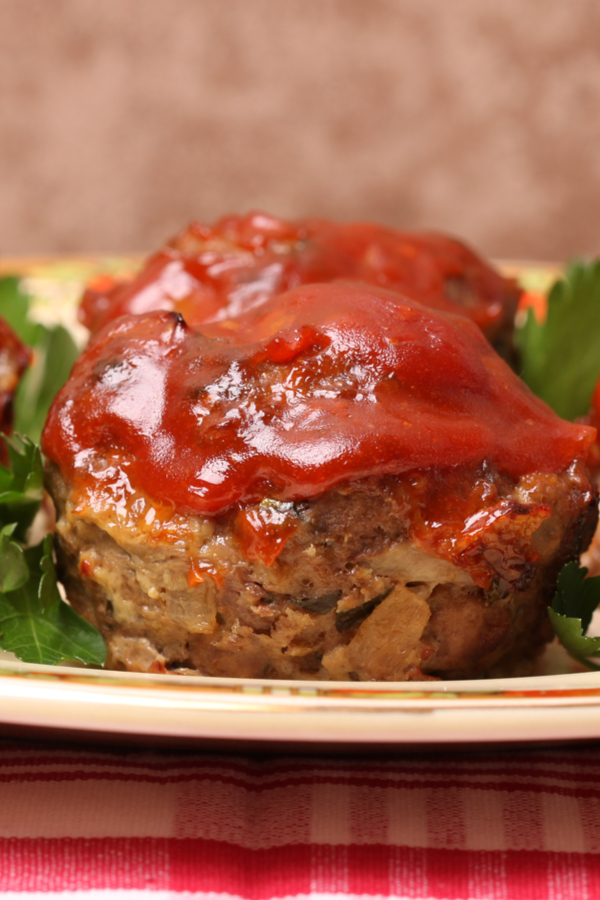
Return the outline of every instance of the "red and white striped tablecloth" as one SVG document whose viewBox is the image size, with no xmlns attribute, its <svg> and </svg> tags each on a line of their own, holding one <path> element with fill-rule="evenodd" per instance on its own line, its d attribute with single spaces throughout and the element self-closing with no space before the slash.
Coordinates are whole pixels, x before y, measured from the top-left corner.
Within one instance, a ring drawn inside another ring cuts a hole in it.
<svg viewBox="0 0 600 900">
<path fill-rule="evenodd" d="M 218 898 L 420 898 L 485 898 L 489 900 L 583 900 L 600 898 L 600 747 L 470 753 L 394 755 L 366 757 L 246 756 L 185 751 L 101 748 L 8 742 L 0 745 L 0 891 L 24 897 L 71 892 L 69 898 Z"/>
</svg>

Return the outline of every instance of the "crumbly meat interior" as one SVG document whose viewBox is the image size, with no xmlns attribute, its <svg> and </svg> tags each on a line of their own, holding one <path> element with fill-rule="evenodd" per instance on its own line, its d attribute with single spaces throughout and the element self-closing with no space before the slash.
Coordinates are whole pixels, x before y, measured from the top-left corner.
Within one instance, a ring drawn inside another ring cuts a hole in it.
<svg viewBox="0 0 600 900">
<path fill-rule="evenodd" d="M 68 595 L 75 608 L 101 630 L 108 646 L 108 666 L 132 671 L 197 673 L 214 676 L 397 681 L 523 673 L 551 636 L 546 611 L 560 566 L 577 555 L 589 539 L 597 517 L 595 498 L 582 463 L 574 463 L 567 472 L 526 475 L 516 482 L 494 475 L 500 503 L 513 512 L 465 538 L 459 555 L 432 549 L 415 537 L 415 510 L 402 478 L 369 479 L 342 484 L 309 501 L 282 504 L 267 500 L 216 518 L 182 515 L 135 492 L 123 500 L 69 485 L 55 464 L 48 467 L 48 485 L 57 506 L 58 560 Z M 531 518 L 542 504 L 551 510 L 542 521 Z M 481 565 L 488 567 L 487 587 L 482 587 Z"/>
</svg>

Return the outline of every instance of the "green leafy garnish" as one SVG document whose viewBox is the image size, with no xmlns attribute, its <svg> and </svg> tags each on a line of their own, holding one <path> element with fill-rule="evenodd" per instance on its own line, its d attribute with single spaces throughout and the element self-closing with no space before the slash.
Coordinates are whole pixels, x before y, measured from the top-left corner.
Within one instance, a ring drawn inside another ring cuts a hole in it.
<svg viewBox="0 0 600 900">
<path fill-rule="evenodd" d="M 40 449 L 27 438 L 17 437 L 13 439 L 4 438 L 10 458 L 10 469 L 0 465 L 0 525 L 13 525 L 16 537 L 23 543 L 26 538 L 26 533 L 39 509 L 44 493 L 42 463 Z"/>
<path fill-rule="evenodd" d="M 3 527 L 0 531 L 0 590 L 8 592 L 16 590 L 24 585 L 29 580 L 29 572 L 22 547 L 12 539 L 16 524 L 10 524 Z"/>
<path fill-rule="evenodd" d="M 27 533 L 39 509 L 43 496 L 42 463 L 39 449 L 28 438 L 6 439 L 10 458 L 10 468 L 0 467 L 0 647 L 14 653 L 24 662 L 51 664 L 75 660 L 94 665 L 103 665 L 106 649 L 99 632 L 78 615 L 60 596 L 52 553 L 54 540 L 50 534 L 37 546 L 26 547 Z"/>
<path fill-rule="evenodd" d="M 564 277 L 555 283 L 548 296 L 545 322 L 539 322 L 530 308 L 525 323 L 515 336 L 521 355 L 521 376 L 533 392 L 564 418 L 572 420 L 589 412 L 591 397 L 600 374 L 600 259 L 588 264 L 577 262 L 571 264 Z"/>
<path fill-rule="evenodd" d="M 580 566 L 574 561 L 564 566 L 558 578 L 556 591 L 552 604 L 548 609 L 549 616 L 555 631 L 561 643 L 571 656 L 590 668 L 600 670 L 600 666 L 589 659 L 600 654 L 600 638 L 585 637 L 594 611 L 600 604 L 600 576 L 587 578 L 588 569 Z"/>
<path fill-rule="evenodd" d="M 22 289 L 16 277 L 0 278 L 0 317 L 4 318 L 24 343 L 33 349 L 34 355 L 32 364 L 25 373 L 17 390 L 15 400 L 15 431 L 28 436 L 35 441 L 39 441 L 49 408 L 56 393 L 65 382 L 79 353 L 78 349 L 69 331 L 61 325 L 50 327 L 34 321 L 29 317 L 31 298 Z"/>
<path fill-rule="evenodd" d="M 15 429 L 26 437 L 4 438 L 9 453 L 9 467 L 0 466 L 0 647 L 14 653 L 22 660 L 29 663 L 55 664 L 65 661 L 79 661 L 86 664 L 103 665 L 107 653 L 100 633 L 83 619 L 63 600 L 59 591 L 53 557 L 53 536 L 48 534 L 38 546 L 27 546 L 28 533 L 44 497 L 42 458 L 37 444 L 50 406 L 56 393 L 66 380 L 79 352 L 70 333 L 61 325 L 49 327 L 30 318 L 31 298 L 22 289 L 18 278 L 0 278 L 0 313 L 26 345 L 33 349 L 33 362 L 22 379 L 15 397 Z"/>
<path fill-rule="evenodd" d="M 106 649 L 99 633 L 63 601 L 58 590 L 52 554 L 52 537 L 49 533 L 41 543 L 34 547 L 23 549 L 12 543 L 12 565 L 5 565 L 0 598 L 0 645 L 26 662 L 53 665 L 61 662 L 77 660 L 89 664 L 102 665 L 105 659 Z"/>
</svg>

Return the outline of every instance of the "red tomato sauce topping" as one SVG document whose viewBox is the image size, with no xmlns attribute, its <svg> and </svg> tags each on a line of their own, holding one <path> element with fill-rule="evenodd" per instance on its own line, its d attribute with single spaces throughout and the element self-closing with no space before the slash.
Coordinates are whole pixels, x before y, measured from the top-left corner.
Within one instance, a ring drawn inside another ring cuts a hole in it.
<svg viewBox="0 0 600 900">
<path fill-rule="evenodd" d="M 336 223 L 316 218 L 289 223 L 260 212 L 244 216 L 228 216 L 211 227 L 196 222 L 148 260 L 140 274 L 129 283 L 117 283 L 110 289 L 88 289 L 79 312 L 82 322 L 94 332 L 121 315 L 162 310 L 180 312 L 190 327 L 196 328 L 207 323 L 220 323 L 224 335 L 238 316 L 276 295 L 303 284 L 323 282 L 344 278 L 399 291 L 432 308 L 463 314 L 475 322 L 492 342 L 502 331 L 511 329 L 520 293 L 514 281 L 502 277 L 460 241 L 438 234 L 406 233 L 372 223 Z"/>
<path fill-rule="evenodd" d="M 0 318 L 0 433 L 7 436 L 12 432 L 13 416 L 13 399 L 21 377 L 30 363 L 32 356 L 31 350 L 23 344 L 12 329 L 4 320 Z M 6 465 L 10 459 L 5 441 L 0 437 L 0 463 Z"/>
<path fill-rule="evenodd" d="M 213 515 L 266 498 L 289 501 L 314 497 L 342 481 L 429 469 L 488 464 L 516 479 L 527 473 L 563 471 L 575 458 L 585 459 L 595 429 L 562 421 L 511 372 L 472 322 L 453 315 L 435 312 L 397 293 L 357 283 L 338 283 L 303 286 L 271 300 L 237 318 L 235 334 L 226 339 L 192 331 L 176 313 L 159 313 L 123 318 L 101 332 L 81 357 L 50 411 L 43 437 L 43 450 L 72 479 L 120 479 L 183 512 Z"/>
</svg>

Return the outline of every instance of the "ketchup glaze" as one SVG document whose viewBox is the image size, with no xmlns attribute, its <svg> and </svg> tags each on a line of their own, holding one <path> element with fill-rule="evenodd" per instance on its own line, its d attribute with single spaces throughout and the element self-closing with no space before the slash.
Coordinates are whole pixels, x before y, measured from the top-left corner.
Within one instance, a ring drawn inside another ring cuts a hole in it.
<svg viewBox="0 0 600 900">
<path fill-rule="evenodd" d="M 227 216 L 211 227 L 195 222 L 152 257 L 130 283 L 118 283 L 108 290 L 87 290 L 80 311 L 81 321 L 93 332 L 119 316 L 160 310 L 180 312 L 192 329 L 208 323 L 220 323 L 225 334 L 230 321 L 272 297 L 302 284 L 325 282 L 341 278 L 350 279 L 407 293 L 428 307 L 462 314 L 474 321 L 492 342 L 504 330 L 510 331 L 520 293 L 515 282 L 502 277 L 461 242 L 443 235 L 407 233 L 371 223 L 337 223 L 317 218 L 289 222 L 258 212 L 243 216 Z"/>
<path fill-rule="evenodd" d="M 0 434 L 7 435 L 11 433 L 13 421 L 13 399 L 21 377 L 31 362 L 32 354 L 29 348 L 24 345 L 12 329 L 4 320 L 0 318 Z M 0 463 L 4 465 L 8 463 L 9 459 L 8 451 L 4 440 L 0 438 Z"/>
<path fill-rule="evenodd" d="M 425 470 L 489 465 L 515 479 L 532 472 L 561 472 L 576 459 L 585 459 L 595 429 L 563 421 L 530 392 L 495 353 L 474 323 L 462 317 L 432 310 L 399 293 L 350 281 L 301 286 L 240 315 L 225 339 L 218 330 L 196 333 L 173 311 L 122 318 L 103 330 L 90 344 L 52 406 L 43 435 L 43 451 L 73 483 L 118 478 L 181 512 L 213 516 L 266 497 L 284 502 L 311 498 L 344 481 Z"/>
</svg>

